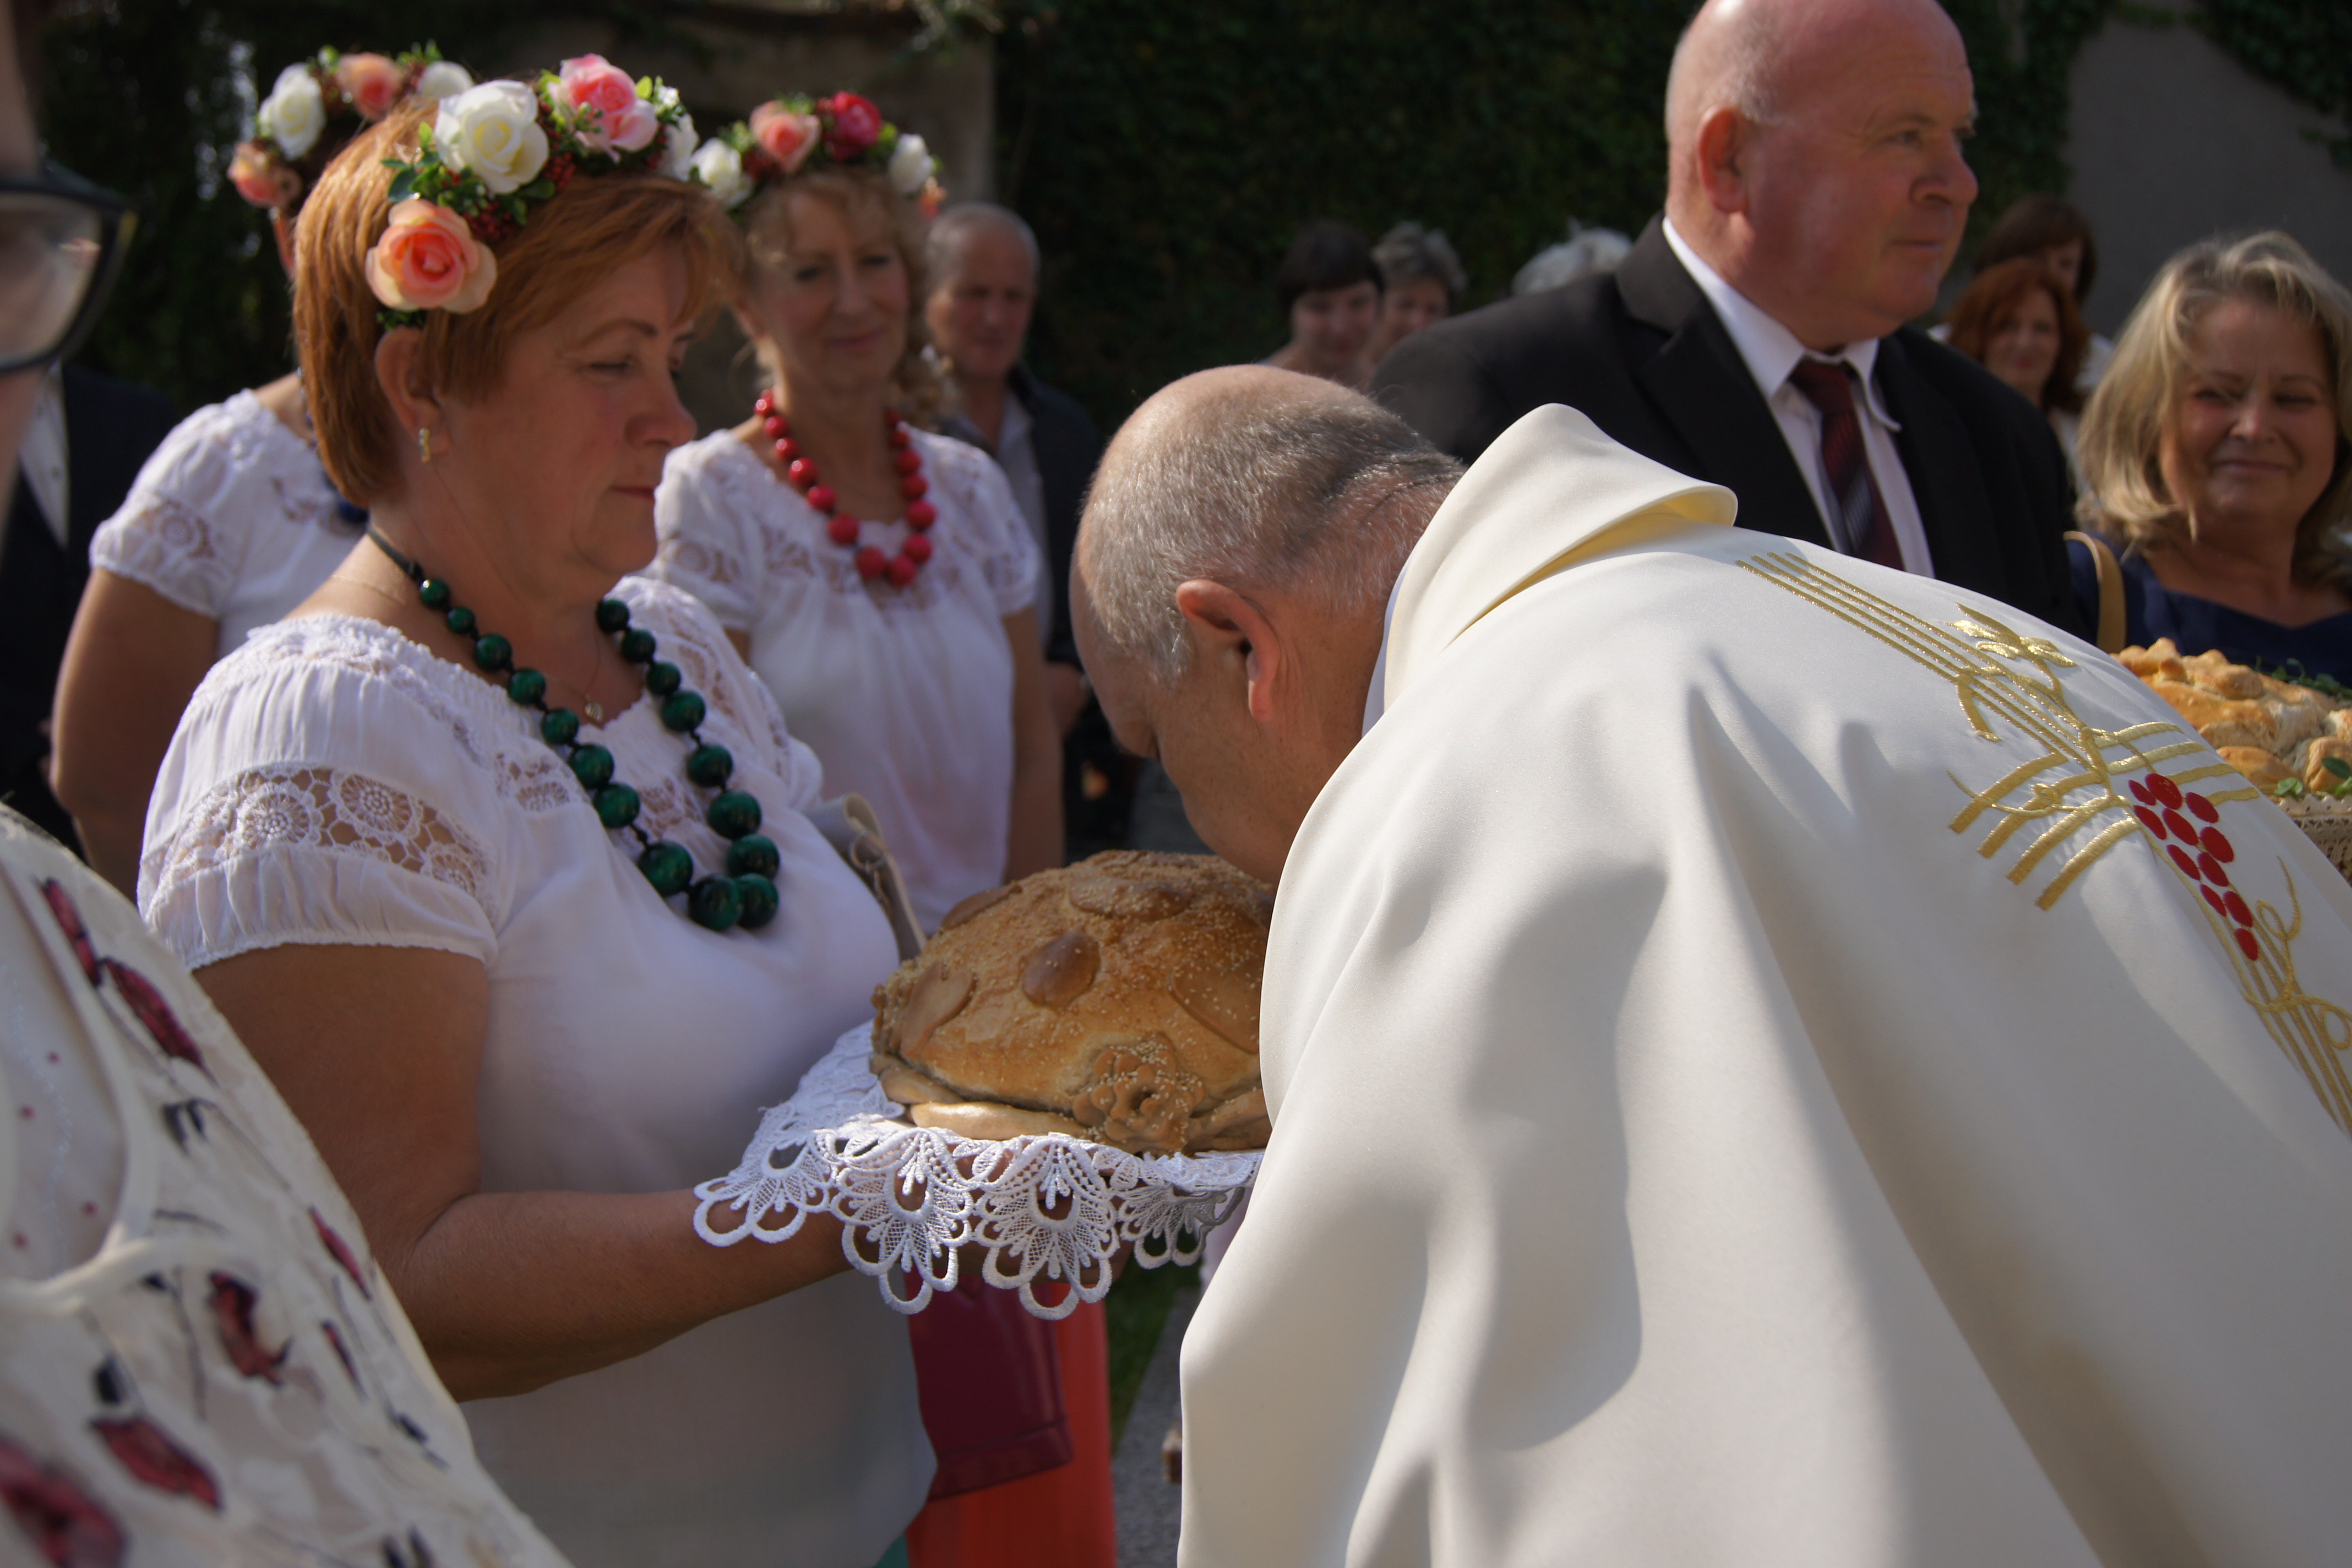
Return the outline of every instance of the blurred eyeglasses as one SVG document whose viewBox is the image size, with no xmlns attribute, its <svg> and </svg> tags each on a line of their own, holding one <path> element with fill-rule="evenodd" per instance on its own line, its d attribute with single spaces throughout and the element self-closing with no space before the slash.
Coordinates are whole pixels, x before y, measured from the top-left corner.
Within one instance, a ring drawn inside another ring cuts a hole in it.
<svg viewBox="0 0 2352 1568">
<path fill-rule="evenodd" d="M 122 199 L 50 164 L 39 177 L 0 178 L 0 374 L 37 367 L 61 358 L 80 343 L 96 320 L 135 227 L 135 216 Z"/>
</svg>

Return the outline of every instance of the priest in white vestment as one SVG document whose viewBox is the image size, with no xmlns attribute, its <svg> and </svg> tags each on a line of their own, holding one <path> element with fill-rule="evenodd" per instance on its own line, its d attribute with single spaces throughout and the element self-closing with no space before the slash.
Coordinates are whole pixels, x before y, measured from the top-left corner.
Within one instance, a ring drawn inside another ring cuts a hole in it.
<svg viewBox="0 0 2352 1568">
<path fill-rule="evenodd" d="M 1121 739 L 1164 760 L 1206 840 L 1279 887 L 1265 984 L 1261 1052 L 1274 1131 L 1249 1214 L 1183 1345 L 1185 1568 L 1759 1564 L 2315 1564 L 2352 1561 L 2352 888 L 2132 675 L 2070 636 L 1947 585 L 1732 526 L 1735 499 L 1624 449 L 1566 407 L 1531 412 L 1461 478 L 1382 410 L 1327 384 L 1255 367 L 1190 377 L 1148 402 L 1113 444 L 1089 507 L 1075 573 L 1082 650 Z"/>
</svg>

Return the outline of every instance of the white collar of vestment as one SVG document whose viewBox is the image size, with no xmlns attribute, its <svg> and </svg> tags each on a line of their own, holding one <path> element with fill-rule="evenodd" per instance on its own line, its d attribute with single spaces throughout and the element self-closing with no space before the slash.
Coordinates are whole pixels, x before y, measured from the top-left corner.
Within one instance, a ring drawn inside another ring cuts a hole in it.
<svg viewBox="0 0 2352 1568">
<path fill-rule="evenodd" d="M 1769 401 L 1784 386 L 1796 365 L 1807 357 L 1853 367 L 1873 417 L 1890 430 L 1902 428 L 1885 407 L 1873 377 L 1880 340 L 1871 339 L 1847 344 L 1833 354 L 1809 350 L 1786 326 L 1728 283 L 1686 242 L 1668 218 L 1663 225 L 1666 240 L 1721 321 L 1759 389 Z"/>
<path fill-rule="evenodd" d="M 1517 421 L 1479 457 L 1435 514 L 1410 557 L 1392 592 L 1367 724 L 1397 700 L 1434 657 L 1490 611 L 1524 589 L 1570 566 L 1697 523 L 1730 526 L 1738 505 L 1729 489 L 1690 479 L 1611 439 L 1584 415 L 1561 405 L 1536 408 Z"/>
</svg>

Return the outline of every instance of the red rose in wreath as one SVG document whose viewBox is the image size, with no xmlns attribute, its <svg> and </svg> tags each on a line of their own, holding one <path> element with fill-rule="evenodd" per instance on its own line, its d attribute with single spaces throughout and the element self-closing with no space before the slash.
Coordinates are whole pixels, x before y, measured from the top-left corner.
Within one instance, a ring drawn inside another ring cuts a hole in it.
<svg viewBox="0 0 2352 1568">
<path fill-rule="evenodd" d="M 831 118 L 825 139 L 828 153 L 837 162 L 851 162 L 875 145 L 884 122 L 877 105 L 860 96 L 843 91 L 819 105 Z"/>
<path fill-rule="evenodd" d="M 39 1558 L 58 1568 L 117 1568 L 124 1560 L 128 1542 L 121 1528 L 106 1508 L 65 1470 L 44 1463 L 12 1440 L 0 1436 L 0 1500 Z"/>
</svg>

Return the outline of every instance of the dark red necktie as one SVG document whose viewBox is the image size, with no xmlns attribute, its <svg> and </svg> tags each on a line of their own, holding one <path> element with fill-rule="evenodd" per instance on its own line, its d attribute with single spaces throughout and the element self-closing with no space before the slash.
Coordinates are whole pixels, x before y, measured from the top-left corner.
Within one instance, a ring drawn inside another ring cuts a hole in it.
<svg viewBox="0 0 2352 1568">
<path fill-rule="evenodd" d="M 1788 379 L 1821 413 L 1822 463 L 1830 500 L 1838 516 L 1847 552 L 1900 571 L 1904 566 L 1900 550 L 1866 457 L 1849 363 L 1801 359 Z"/>
</svg>

